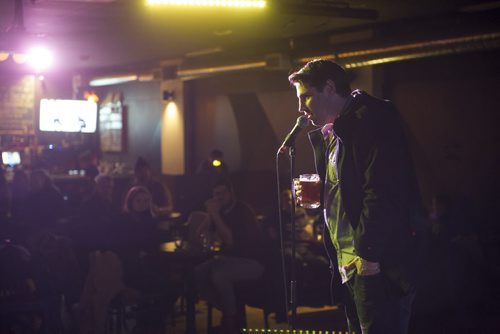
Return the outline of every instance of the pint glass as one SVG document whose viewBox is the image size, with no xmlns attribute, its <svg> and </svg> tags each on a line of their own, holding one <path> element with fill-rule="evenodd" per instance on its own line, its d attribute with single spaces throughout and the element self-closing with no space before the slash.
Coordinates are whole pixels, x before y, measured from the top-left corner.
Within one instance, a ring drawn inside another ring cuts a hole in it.
<svg viewBox="0 0 500 334">
<path fill-rule="evenodd" d="M 318 174 L 301 174 L 298 178 L 294 179 L 295 193 L 298 205 L 304 208 L 310 209 L 314 209 L 320 207 L 320 199 L 321 183 L 320 178 Z"/>
</svg>

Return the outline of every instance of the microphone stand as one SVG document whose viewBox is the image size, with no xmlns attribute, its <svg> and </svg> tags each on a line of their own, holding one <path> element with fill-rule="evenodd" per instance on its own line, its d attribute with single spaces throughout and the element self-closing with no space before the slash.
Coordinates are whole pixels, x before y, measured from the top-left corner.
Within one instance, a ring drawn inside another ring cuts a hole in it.
<svg viewBox="0 0 500 334">
<path fill-rule="evenodd" d="M 296 295 L 297 284 L 296 279 L 296 267 L 295 260 L 296 256 L 295 233 L 295 222 L 296 200 L 294 188 L 295 159 L 295 143 L 293 140 L 288 148 L 290 160 L 290 176 L 291 186 L 293 198 L 291 207 L 290 218 L 290 223 L 291 231 L 290 235 L 291 249 L 290 281 L 290 302 L 291 314 L 290 325 L 292 330 L 295 329 L 296 317 L 297 304 Z"/>
</svg>

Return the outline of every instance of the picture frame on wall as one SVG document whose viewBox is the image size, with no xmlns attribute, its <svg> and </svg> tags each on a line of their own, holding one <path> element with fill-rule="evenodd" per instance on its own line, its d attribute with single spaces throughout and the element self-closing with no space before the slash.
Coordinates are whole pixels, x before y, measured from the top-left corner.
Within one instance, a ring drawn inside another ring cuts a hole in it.
<svg viewBox="0 0 500 334">
<path fill-rule="evenodd" d="M 121 94 L 117 93 L 109 93 L 108 95 L 100 105 L 99 110 L 99 131 L 100 147 L 102 152 L 117 152 L 117 153 L 126 151 L 126 140 L 125 136 L 126 116 L 126 106 L 123 105 L 120 98 Z"/>
</svg>

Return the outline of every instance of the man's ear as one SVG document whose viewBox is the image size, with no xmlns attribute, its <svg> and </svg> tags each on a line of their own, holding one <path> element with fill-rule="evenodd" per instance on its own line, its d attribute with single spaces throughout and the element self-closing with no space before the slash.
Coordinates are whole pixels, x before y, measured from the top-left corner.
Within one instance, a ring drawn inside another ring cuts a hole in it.
<svg viewBox="0 0 500 334">
<path fill-rule="evenodd" d="M 334 81 L 330 79 L 329 78 L 326 82 L 324 90 L 327 94 L 334 95 L 336 94 L 336 86 Z"/>
</svg>

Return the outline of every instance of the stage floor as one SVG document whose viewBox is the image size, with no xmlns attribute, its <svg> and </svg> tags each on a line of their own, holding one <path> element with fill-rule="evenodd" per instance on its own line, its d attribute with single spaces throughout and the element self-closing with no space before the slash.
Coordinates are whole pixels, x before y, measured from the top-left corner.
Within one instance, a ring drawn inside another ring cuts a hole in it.
<svg viewBox="0 0 500 334">
<path fill-rule="evenodd" d="M 494 307 L 482 305 L 477 306 L 469 305 L 459 310 L 450 310 L 438 313 L 421 315 L 413 319 L 409 334 L 445 334 L 449 333 L 478 334 L 500 333 L 500 321 L 498 305 L 496 303 Z M 269 331 L 265 330 L 262 310 L 246 306 L 247 328 L 242 330 L 242 333 L 262 333 L 333 334 L 344 334 L 348 331 L 343 310 L 336 307 L 320 307 L 316 308 L 306 307 L 298 307 L 294 330 L 286 323 L 276 323 L 273 313 L 269 318 Z M 196 305 L 196 334 L 209 334 L 207 330 L 207 307 L 205 302 L 200 301 Z M 165 334 L 185 334 L 185 317 L 180 311 L 174 321 L 170 321 L 166 328 Z M 213 313 L 213 325 L 218 326 L 222 314 L 214 308 Z"/>
<path fill-rule="evenodd" d="M 336 307 L 327 306 L 319 308 L 298 307 L 296 320 L 294 328 L 300 330 L 321 331 L 330 333 L 347 330 L 343 314 L 343 312 Z M 244 330 L 248 333 L 263 333 L 265 329 L 263 310 L 247 306 L 246 308 L 247 328 Z M 207 307 L 206 303 L 201 301 L 196 304 L 196 324 L 197 334 L 207 334 Z M 175 318 L 174 323 L 170 322 L 167 328 L 166 334 L 185 334 L 185 318 L 180 312 Z M 276 330 L 283 333 L 289 330 L 293 328 L 285 322 L 277 323 L 273 314 L 269 316 L 269 332 Z M 221 313 L 217 310 L 213 308 L 213 326 L 218 326 L 221 319 Z"/>
</svg>

